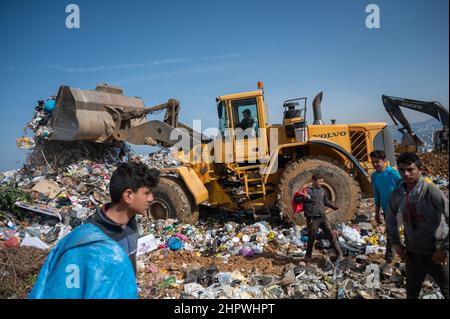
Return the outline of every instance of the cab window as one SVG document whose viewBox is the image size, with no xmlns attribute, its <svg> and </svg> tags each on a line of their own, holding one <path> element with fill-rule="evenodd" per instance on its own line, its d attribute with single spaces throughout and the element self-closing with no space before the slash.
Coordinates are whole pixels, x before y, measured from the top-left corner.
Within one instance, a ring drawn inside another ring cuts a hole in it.
<svg viewBox="0 0 450 319">
<path fill-rule="evenodd" d="M 236 138 L 240 139 L 247 137 L 257 137 L 259 125 L 258 124 L 258 119 L 257 102 L 256 98 L 251 98 L 247 99 L 236 100 L 232 101 L 233 119 L 235 129 L 240 128 L 244 131 L 244 134 L 236 134 Z"/>
</svg>

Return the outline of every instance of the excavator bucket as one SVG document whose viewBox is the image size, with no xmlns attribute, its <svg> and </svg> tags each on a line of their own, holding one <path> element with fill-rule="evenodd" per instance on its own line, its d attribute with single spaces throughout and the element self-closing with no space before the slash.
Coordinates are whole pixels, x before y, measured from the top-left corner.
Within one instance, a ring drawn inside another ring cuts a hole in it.
<svg viewBox="0 0 450 319">
<path fill-rule="evenodd" d="M 146 122 L 145 116 L 124 121 L 121 120 L 121 113 L 144 109 L 146 108 L 142 99 L 135 97 L 130 97 L 124 96 L 121 88 L 104 84 L 100 84 L 95 90 L 83 90 L 67 87 L 69 86 L 61 86 L 56 97 L 56 106 L 51 117 L 50 126 L 53 131 L 50 138 L 51 140 L 104 142 L 112 139 L 112 133 L 118 129 L 132 128 Z"/>
<path fill-rule="evenodd" d="M 413 133 L 412 134 L 403 132 L 401 131 L 402 135 L 403 134 L 401 142 L 401 146 L 422 146 L 424 145 L 423 141 L 419 138 Z"/>
</svg>

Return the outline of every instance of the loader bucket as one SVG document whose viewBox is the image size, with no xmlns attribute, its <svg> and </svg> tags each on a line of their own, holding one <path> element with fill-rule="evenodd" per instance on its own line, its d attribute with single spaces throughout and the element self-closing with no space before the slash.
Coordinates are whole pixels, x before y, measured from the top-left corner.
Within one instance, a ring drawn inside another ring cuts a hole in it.
<svg viewBox="0 0 450 319">
<path fill-rule="evenodd" d="M 145 117 L 129 120 L 124 122 L 118 121 L 117 110 L 128 111 L 145 108 L 143 100 L 139 98 L 123 96 L 121 88 L 104 85 L 100 85 L 94 90 L 83 90 L 67 87 L 69 86 L 61 86 L 56 97 L 56 106 L 52 114 L 50 125 L 53 131 L 50 137 L 51 140 L 74 141 L 80 141 L 103 142 L 112 139 L 112 134 L 114 130 L 122 128 L 134 127 L 145 122 Z"/>
</svg>

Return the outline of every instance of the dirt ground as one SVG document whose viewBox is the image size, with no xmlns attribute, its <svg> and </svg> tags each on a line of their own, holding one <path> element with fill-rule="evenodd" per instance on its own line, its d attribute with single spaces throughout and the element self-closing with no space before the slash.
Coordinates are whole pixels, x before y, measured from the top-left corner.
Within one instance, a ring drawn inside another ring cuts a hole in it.
<svg viewBox="0 0 450 319">
<path fill-rule="evenodd" d="M 21 299 L 26 298 L 32 287 L 43 264 L 48 253 L 48 251 L 32 247 L 20 247 L 16 248 L 0 248 L 0 299 L 12 298 L 17 299 Z"/>
</svg>

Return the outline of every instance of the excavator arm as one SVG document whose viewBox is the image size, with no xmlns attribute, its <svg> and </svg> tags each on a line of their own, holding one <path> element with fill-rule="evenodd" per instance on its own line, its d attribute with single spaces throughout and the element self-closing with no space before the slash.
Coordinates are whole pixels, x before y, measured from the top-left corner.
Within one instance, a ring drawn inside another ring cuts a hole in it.
<svg viewBox="0 0 450 319">
<path fill-rule="evenodd" d="M 399 127 L 399 122 L 402 126 L 399 130 L 403 135 L 409 145 L 422 146 L 423 142 L 417 137 L 413 131 L 409 122 L 404 115 L 400 107 L 404 107 L 413 110 L 430 115 L 442 123 L 442 125 L 448 127 L 449 117 L 449 111 L 442 106 L 439 102 L 427 102 L 395 97 L 387 96 L 383 95 L 382 98 L 384 107 L 396 126 Z"/>
<path fill-rule="evenodd" d="M 190 127 L 178 121 L 178 115 L 180 108 L 179 101 L 170 98 L 168 102 L 153 107 L 121 113 L 120 116 L 121 121 L 126 121 L 142 117 L 166 109 L 163 121 L 153 120 L 144 123 L 134 127 L 115 130 L 112 134 L 113 138 L 120 141 L 125 141 L 137 145 L 161 145 L 165 147 L 169 147 L 174 145 L 182 139 L 189 142 L 190 146 L 203 143 L 202 142 L 209 143 L 211 139 L 202 134 L 194 130 Z M 177 140 L 172 138 L 177 136 Z"/>
</svg>

